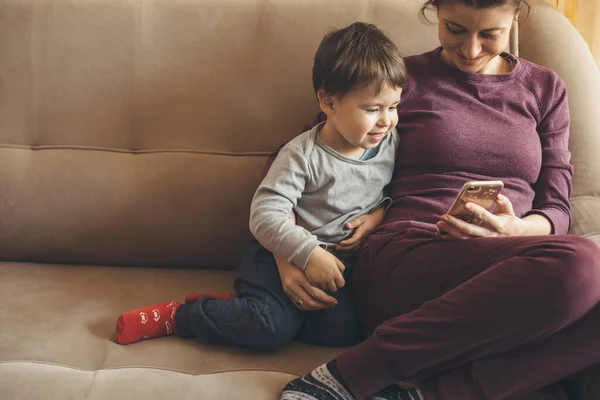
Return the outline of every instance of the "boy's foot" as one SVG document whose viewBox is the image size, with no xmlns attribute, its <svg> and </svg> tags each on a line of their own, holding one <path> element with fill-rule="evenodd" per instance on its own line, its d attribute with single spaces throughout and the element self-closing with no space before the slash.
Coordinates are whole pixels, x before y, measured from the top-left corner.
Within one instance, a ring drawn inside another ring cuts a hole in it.
<svg viewBox="0 0 600 400">
<path fill-rule="evenodd" d="M 219 300 L 223 300 L 228 299 L 233 297 L 237 297 L 237 293 L 233 292 L 232 292 L 225 295 L 217 295 L 209 293 L 203 294 L 190 294 L 186 296 L 184 301 L 186 305 L 187 304 L 188 304 L 196 302 L 199 298 L 207 297 Z"/>
<path fill-rule="evenodd" d="M 317 368 L 307 375 L 289 382 L 285 387 L 281 395 L 280 400 L 356 400 L 347 388 L 337 368 L 336 360 L 333 360 Z M 369 398 L 369 400 L 423 400 L 422 393 L 415 387 L 402 387 L 398 385 L 391 385 Z"/>
<path fill-rule="evenodd" d="M 116 342 L 120 344 L 128 344 L 140 341 L 146 339 L 150 339 L 177 333 L 175 322 L 175 313 L 180 304 L 175 302 L 169 302 L 138 309 L 123 314 L 117 319 L 116 338 Z"/>
</svg>

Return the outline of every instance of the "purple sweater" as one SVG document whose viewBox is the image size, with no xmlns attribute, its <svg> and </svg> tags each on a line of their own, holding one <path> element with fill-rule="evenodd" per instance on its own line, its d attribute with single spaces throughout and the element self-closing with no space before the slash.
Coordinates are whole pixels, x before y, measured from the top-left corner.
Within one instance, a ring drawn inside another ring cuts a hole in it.
<svg viewBox="0 0 600 400">
<path fill-rule="evenodd" d="M 399 140 L 398 156 L 390 189 L 394 203 L 387 215 L 384 230 L 400 231 L 413 228 L 435 232 L 435 224 L 448 209 L 463 184 L 468 180 L 502 180 L 506 186 L 503 192 L 512 202 L 516 215 L 521 217 L 533 213 L 541 214 L 549 218 L 554 234 L 566 234 L 570 225 L 570 206 L 569 201 L 573 171 L 568 150 L 569 128 L 569 116 L 565 84 L 555 72 L 519 58 L 507 55 L 516 67 L 508 75 L 488 75 L 465 73 L 450 66 L 443 61 L 439 49 L 405 59 L 409 75 L 408 89 L 404 90 L 399 108 Z"/>
</svg>

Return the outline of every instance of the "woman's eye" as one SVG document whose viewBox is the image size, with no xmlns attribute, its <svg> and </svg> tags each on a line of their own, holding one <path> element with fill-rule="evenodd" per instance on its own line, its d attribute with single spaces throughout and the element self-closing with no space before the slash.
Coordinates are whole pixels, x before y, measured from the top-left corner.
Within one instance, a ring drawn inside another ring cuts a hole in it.
<svg viewBox="0 0 600 400">
<path fill-rule="evenodd" d="M 397 106 L 393 106 L 388 109 L 391 110 L 394 111 L 392 110 L 397 110 L 397 107 L 399 106 L 395 105 Z"/>
<path fill-rule="evenodd" d="M 374 113 L 378 112 L 378 109 L 367 109 L 366 111 L 369 113 Z"/>
<path fill-rule="evenodd" d="M 485 34 L 481 34 L 482 37 L 486 39 L 496 39 L 500 36 L 498 34 L 494 35 Z"/>
<path fill-rule="evenodd" d="M 464 31 L 462 30 L 458 30 L 454 29 L 447 25 L 446 26 L 447 31 L 451 33 L 452 34 L 456 34 L 456 35 L 464 33 Z"/>
</svg>

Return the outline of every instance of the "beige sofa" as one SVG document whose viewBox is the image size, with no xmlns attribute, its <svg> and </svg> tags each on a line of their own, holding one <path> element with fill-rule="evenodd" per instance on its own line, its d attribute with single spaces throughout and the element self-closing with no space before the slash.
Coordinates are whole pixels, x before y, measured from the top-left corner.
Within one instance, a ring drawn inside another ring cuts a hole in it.
<svg viewBox="0 0 600 400">
<path fill-rule="evenodd" d="M 123 346 L 114 343 L 115 319 L 124 311 L 157 302 L 180 300 L 189 292 L 228 292 L 232 286 L 232 272 L 250 235 L 247 228 L 249 204 L 269 152 L 298 133 L 317 111 L 310 76 L 313 53 L 322 35 L 332 26 L 340 27 L 356 20 L 372 21 L 387 31 L 408 56 L 437 46 L 436 27 L 422 24 L 417 17 L 420 0 L 144 0 L 0 0 L 0 399 L 276 399 L 281 388 L 290 379 L 335 356 L 341 349 L 294 344 L 275 354 L 212 346 L 172 337 Z M 571 144 L 576 172 L 573 196 L 573 232 L 600 242 L 600 161 L 600 76 L 582 39 L 562 16 L 549 7 L 532 0 L 532 13 L 511 47 L 523 57 L 555 69 L 568 84 L 573 122 Z M 589 371 L 581 373 L 563 385 L 553 385 L 521 399 L 564 400 L 566 391 L 586 400 L 600 400 L 600 375 Z"/>
</svg>

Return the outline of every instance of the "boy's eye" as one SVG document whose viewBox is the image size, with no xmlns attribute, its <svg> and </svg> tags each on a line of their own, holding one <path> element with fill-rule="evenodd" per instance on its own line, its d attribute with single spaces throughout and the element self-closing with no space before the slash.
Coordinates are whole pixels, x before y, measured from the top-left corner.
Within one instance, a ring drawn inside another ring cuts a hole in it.
<svg viewBox="0 0 600 400">
<path fill-rule="evenodd" d="M 398 105 L 397 107 L 397 105 L 393 106 L 392 106 L 388 109 L 391 110 L 397 110 Z"/>
<path fill-rule="evenodd" d="M 374 113 L 378 112 L 378 109 L 367 109 L 365 110 L 369 113 Z"/>
</svg>

